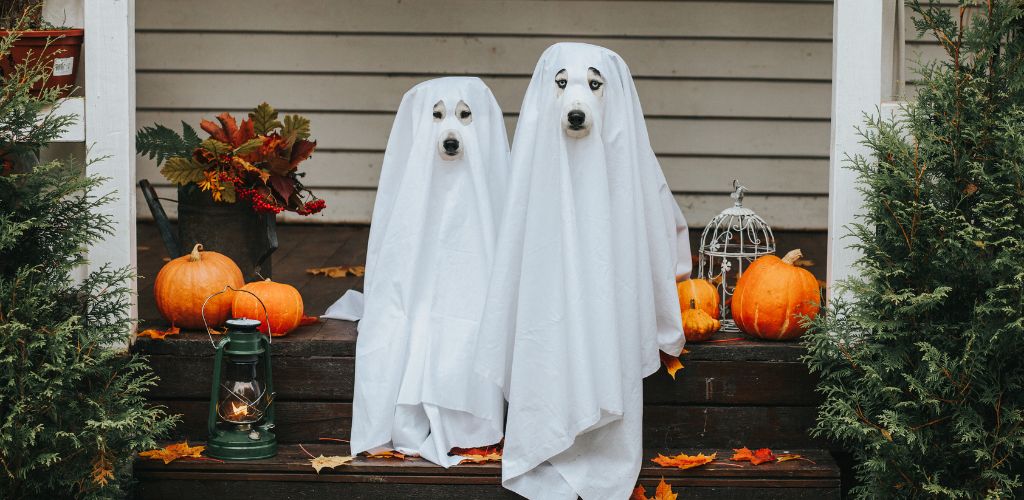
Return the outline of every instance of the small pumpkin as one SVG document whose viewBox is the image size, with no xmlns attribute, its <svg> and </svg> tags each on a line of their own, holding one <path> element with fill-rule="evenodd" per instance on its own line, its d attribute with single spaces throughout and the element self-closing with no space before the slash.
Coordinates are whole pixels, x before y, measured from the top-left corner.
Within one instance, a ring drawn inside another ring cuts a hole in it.
<svg viewBox="0 0 1024 500">
<path fill-rule="evenodd" d="M 720 321 L 714 318 L 696 305 L 694 300 L 691 300 L 690 307 L 682 313 L 682 319 L 684 335 L 687 341 L 692 342 L 699 342 L 708 340 L 712 335 L 720 329 L 721 325 Z"/>
<path fill-rule="evenodd" d="M 154 291 L 157 307 L 163 317 L 174 326 L 187 329 L 200 329 L 204 327 L 202 312 L 203 304 L 209 296 L 224 290 L 229 285 L 234 288 L 241 288 L 245 283 L 240 269 L 231 259 L 217 252 L 203 251 L 202 244 L 196 244 L 190 253 L 167 262 L 158 273 L 154 285 Z M 229 291 L 211 298 L 206 305 L 205 314 L 207 323 L 211 328 L 223 325 L 230 316 L 234 291 Z"/>
<path fill-rule="evenodd" d="M 815 317 L 820 309 L 820 293 L 818 283 L 812 273 L 793 264 L 803 256 L 797 248 L 781 258 L 771 255 L 760 257 L 747 268 L 737 282 L 731 304 L 733 318 L 740 329 L 746 333 L 759 338 L 773 340 L 785 340 L 799 337 L 807 330 L 801 323 L 800 316 Z"/>
<path fill-rule="evenodd" d="M 304 307 L 301 295 L 293 286 L 287 284 L 274 282 L 269 279 L 263 281 L 253 282 L 246 285 L 241 289 L 252 293 L 242 292 L 235 294 L 232 310 L 233 316 L 237 318 L 245 317 L 261 321 L 259 331 L 267 333 L 267 320 L 269 316 L 270 331 L 273 336 L 280 336 L 285 335 L 299 326 L 303 316 Z M 265 313 L 262 305 L 266 306 Z"/>
<path fill-rule="evenodd" d="M 677 284 L 677 289 L 681 311 L 685 311 L 693 306 L 691 304 L 704 311 L 713 318 L 718 319 L 720 316 L 720 298 L 716 287 L 705 279 L 688 279 Z"/>
</svg>

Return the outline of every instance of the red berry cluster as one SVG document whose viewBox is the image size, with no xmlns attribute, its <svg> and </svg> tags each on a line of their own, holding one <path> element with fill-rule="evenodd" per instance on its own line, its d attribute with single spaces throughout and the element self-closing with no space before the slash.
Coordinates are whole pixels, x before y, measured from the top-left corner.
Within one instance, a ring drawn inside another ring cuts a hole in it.
<svg viewBox="0 0 1024 500">
<path fill-rule="evenodd" d="M 309 215 L 317 213 L 323 210 L 326 206 L 325 201 L 321 199 L 315 199 L 310 201 L 303 204 L 303 206 L 296 210 L 296 213 L 300 215 Z"/>
<path fill-rule="evenodd" d="M 258 213 L 272 213 L 277 214 L 284 210 L 284 207 L 280 205 L 270 196 L 260 194 L 256 189 L 237 186 L 236 191 L 237 197 L 242 200 L 250 200 L 254 211 Z M 240 184 L 239 181 L 236 186 Z"/>
</svg>

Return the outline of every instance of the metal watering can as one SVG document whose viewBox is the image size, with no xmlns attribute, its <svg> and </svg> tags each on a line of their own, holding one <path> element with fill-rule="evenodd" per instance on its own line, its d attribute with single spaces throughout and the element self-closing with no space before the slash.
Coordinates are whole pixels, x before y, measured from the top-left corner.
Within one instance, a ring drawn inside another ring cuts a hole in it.
<svg viewBox="0 0 1024 500">
<path fill-rule="evenodd" d="M 155 190 L 148 180 L 142 179 L 138 184 L 156 223 L 167 251 L 173 259 L 189 252 L 195 244 L 201 243 L 205 250 L 212 250 L 230 257 L 240 268 L 246 282 L 257 281 L 271 278 L 272 273 L 271 256 L 278 247 L 275 215 L 255 213 L 247 203 L 216 203 L 209 194 L 202 192 L 198 186 L 191 184 L 178 187 L 178 211 L 177 232 L 173 232 L 171 224 Z"/>
</svg>

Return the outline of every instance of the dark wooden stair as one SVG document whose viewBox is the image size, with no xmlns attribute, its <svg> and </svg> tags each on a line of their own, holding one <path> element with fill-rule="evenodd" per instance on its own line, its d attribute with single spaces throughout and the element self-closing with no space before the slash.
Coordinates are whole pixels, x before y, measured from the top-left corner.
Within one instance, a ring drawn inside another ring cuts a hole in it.
<svg viewBox="0 0 1024 500">
<path fill-rule="evenodd" d="M 648 458 L 660 453 L 715 452 L 727 462 L 733 447 L 770 447 L 778 453 L 791 450 L 812 460 L 759 465 L 714 463 L 684 471 L 661 468 L 645 459 L 641 480 L 650 493 L 663 476 L 683 498 L 749 499 L 754 498 L 840 498 L 840 472 L 826 444 L 811 438 L 806 431 L 814 424 L 818 396 L 814 393 L 815 380 L 798 360 L 805 350 L 797 343 L 769 343 L 741 340 L 691 345 L 675 381 L 662 370 L 645 380 L 644 443 Z M 277 434 L 282 445 L 277 458 L 251 462 L 220 463 L 208 460 L 180 460 L 168 465 L 155 461 L 137 461 L 138 499 L 220 498 L 224 499 L 387 498 L 518 498 L 500 487 L 499 464 L 465 465 L 446 470 L 419 460 L 389 461 L 359 458 L 352 464 L 315 474 L 299 444 L 315 455 L 348 454 L 346 445 L 321 442 L 320 438 L 347 439 L 350 427 L 356 329 L 354 323 L 326 320 L 275 339 L 272 347 L 277 403 Z M 161 379 L 150 400 L 184 416 L 172 439 L 204 442 L 213 351 L 206 334 L 186 332 L 166 340 L 139 339 L 132 350 L 146 354 Z M 303 232 L 303 244 L 314 250 L 277 252 L 274 262 L 274 279 L 295 285 L 303 295 L 308 313 L 320 313 L 346 289 L 363 287 L 361 278 L 332 279 L 305 275 L 305 267 L 361 264 L 367 236 L 366 227 L 325 226 Z M 163 252 L 153 234 L 146 251 L 140 246 L 140 273 L 155 277 Z M 140 317 L 157 318 L 151 294 L 151 279 L 140 280 Z M 148 232 L 140 226 L 140 243 Z M 162 325 L 153 319 L 145 327 Z M 716 338 L 736 337 L 720 333 Z"/>
</svg>

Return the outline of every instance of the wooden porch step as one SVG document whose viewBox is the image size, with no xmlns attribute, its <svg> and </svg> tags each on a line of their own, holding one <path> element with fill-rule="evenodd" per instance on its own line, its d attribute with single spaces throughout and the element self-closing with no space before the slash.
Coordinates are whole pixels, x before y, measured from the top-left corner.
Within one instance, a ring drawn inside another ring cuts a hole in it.
<svg viewBox="0 0 1024 500">
<path fill-rule="evenodd" d="M 463 499 L 506 499 L 521 498 L 500 486 L 500 463 L 473 464 L 444 469 L 419 459 L 400 460 L 383 460 L 358 457 L 350 464 L 316 473 L 309 464 L 309 455 L 348 455 L 347 445 L 314 443 L 303 445 L 305 452 L 297 445 L 282 445 L 277 456 L 271 459 L 247 462 L 221 462 L 193 459 L 181 459 L 166 465 L 159 461 L 140 460 L 135 463 L 135 476 L 138 481 L 137 498 L 144 500 L 195 498 L 246 499 L 251 498 L 299 499 L 328 498 L 365 499 L 398 498 Z M 662 468 L 648 461 L 658 452 L 651 450 L 647 452 L 640 479 L 650 494 L 663 477 L 683 499 L 772 499 L 838 499 L 840 488 L 839 469 L 829 453 L 821 449 L 790 450 L 809 459 L 755 466 L 745 463 L 728 462 L 733 450 L 690 449 L 671 452 L 704 453 L 717 452 L 719 460 L 698 468 L 683 470 Z"/>
<path fill-rule="evenodd" d="M 744 340 L 719 343 L 692 344 L 683 359 L 685 367 L 674 380 L 662 370 L 645 380 L 645 446 L 706 446 L 729 447 L 752 446 L 821 447 L 821 443 L 807 436 L 807 429 L 813 425 L 819 396 L 814 392 L 815 380 L 798 360 L 804 351 L 798 343 L 768 343 Z M 272 346 L 280 441 L 285 442 L 314 442 L 321 437 L 348 438 L 354 378 L 355 324 L 350 322 L 327 320 L 275 339 Z M 205 439 L 205 423 L 212 365 L 212 347 L 206 334 L 186 332 L 166 340 L 139 339 L 133 350 L 147 354 L 161 381 L 149 398 L 184 416 L 176 438 Z M 736 336 L 718 333 L 719 340 Z"/>
</svg>

